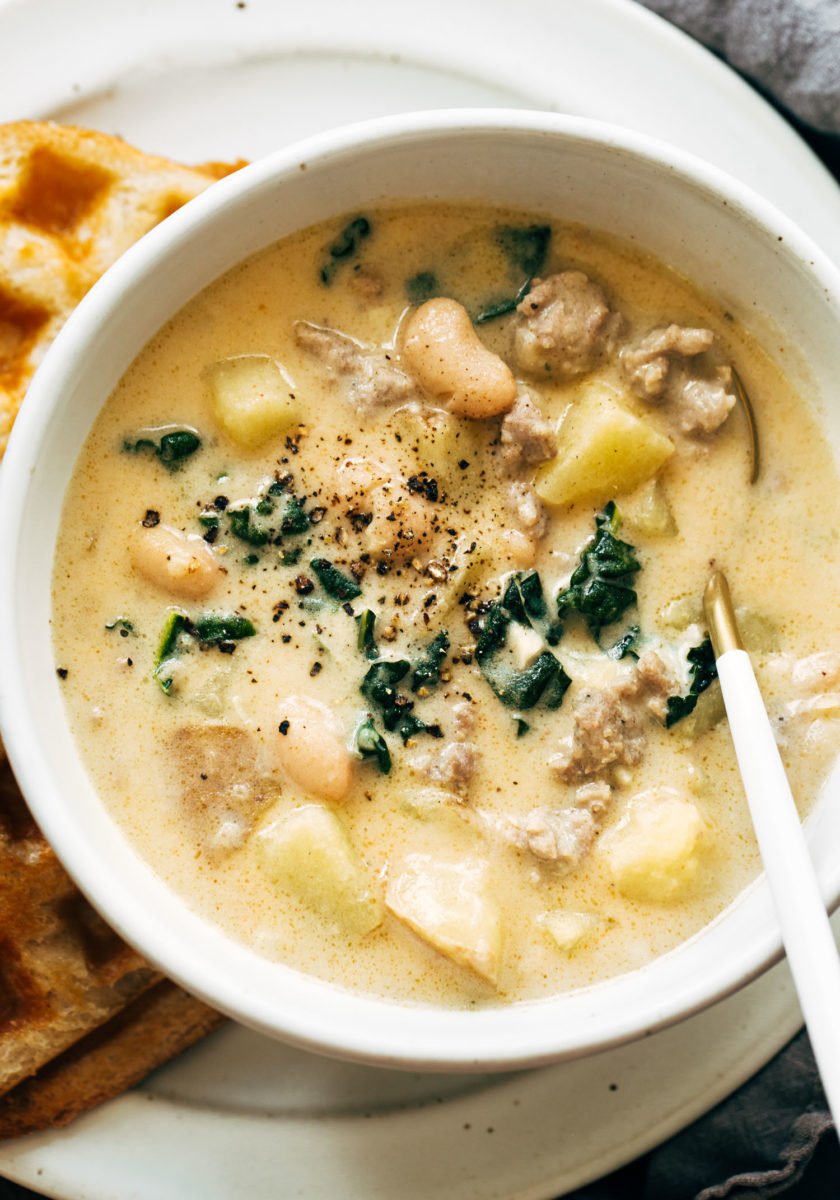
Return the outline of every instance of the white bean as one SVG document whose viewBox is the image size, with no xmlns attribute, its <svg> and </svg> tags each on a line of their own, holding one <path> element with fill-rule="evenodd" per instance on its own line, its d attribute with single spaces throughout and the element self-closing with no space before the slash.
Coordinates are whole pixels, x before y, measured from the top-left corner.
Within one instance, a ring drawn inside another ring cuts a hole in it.
<svg viewBox="0 0 840 1200">
<path fill-rule="evenodd" d="M 457 415 L 473 418 L 485 418 L 497 415 L 511 408 L 517 393 L 517 386 L 512 373 L 503 360 L 485 347 L 477 335 L 466 309 L 459 302 L 446 298 L 436 298 L 426 302 L 413 312 L 407 323 L 401 349 L 404 364 L 424 390 Z"/>
<path fill-rule="evenodd" d="M 345 797 L 351 785 L 353 772 L 353 759 L 335 727 L 329 709 L 318 702 L 303 696 L 291 696 L 278 709 L 281 726 L 273 743 L 281 768 L 309 794 L 328 801 L 337 802 Z"/>
<path fill-rule="evenodd" d="M 193 599 L 205 596 L 212 590 L 219 576 L 218 565 L 210 548 L 199 536 L 188 536 L 166 525 L 158 525 L 152 528 L 140 527 L 130 547 L 131 561 L 134 569 L 148 581 L 167 593 Z"/>
</svg>

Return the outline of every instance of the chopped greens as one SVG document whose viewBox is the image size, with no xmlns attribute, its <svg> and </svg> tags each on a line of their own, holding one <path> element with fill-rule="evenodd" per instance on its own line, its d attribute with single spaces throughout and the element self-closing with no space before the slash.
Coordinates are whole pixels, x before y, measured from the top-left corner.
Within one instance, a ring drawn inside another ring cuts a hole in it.
<svg viewBox="0 0 840 1200">
<path fill-rule="evenodd" d="M 707 636 L 702 643 L 688 651 L 687 658 L 691 666 L 691 681 L 688 692 L 685 696 L 673 696 L 668 698 L 665 724 L 668 729 L 692 712 L 696 706 L 699 697 L 718 676 L 715 658 L 710 638 Z"/>
<path fill-rule="evenodd" d="M 361 589 L 352 578 L 344 574 L 325 558 L 315 558 L 310 561 L 310 566 L 327 595 L 336 600 L 343 602 L 351 601 L 361 595 Z"/>
<path fill-rule="evenodd" d="M 227 518 L 231 535 L 250 546 L 260 548 L 270 543 L 280 544 L 286 536 L 297 535 L 307 531 L 310 525 L 309 517 L 304 508 L 305 501 L 288 492 L 288 482 L 275 480 L 256 499 L 249 501 L 226 502 L 222 511 Z M 216 502 L 202 510 L 198 520 L 206 529 L 219 528 L 221 515 Z M 297 558 L 287 560 L 294 563 Z"/>
<path fill-rule="evenodd" d="M 355 618 L 358 627 L 357 648 L 365 654 L 367 658 L 375 660 L 380 656 L 374 639 L 374 629 L 376 618 L 375 613 L 369 609 Z"/>
<path fill-rule="evenodd" d="M 497 232 L 497 241 L 515 271 L 524 275 L 524 281 L 513 296 L 505 298 L 489 306 L 476 316 L 475 323 L 482 324 L 513 312 L 531 288 L 534 277 L 541 272 L 545 264 L 551 239 L 551 230 L 549 226 L 532 225 L 525 227 L 504 227 Z"/>
<path fill-rule="evenodd" d="M 199 642 L 206 644 L 216 644 L 223 641 L 235 641 L 255 635 L 256 630 L 252 622 L 248 619 L 236 614 L 214 613 L 207 613 L 197 619 L 191 628 Z"/>
<path fill-rule="evenodd" d="M 515 268 L 521 271 L 530 278 L 540 273 L 544 268 L 551 240 L 551 228 L 545 225 L 531 225 L 524 227 L 511 226 L 500 229 L 497 235 L 499 244 Z"/>
<path fill-rule="evenodd" d="M 446 631 L 441 631 L 427 646 L 419 659 L 412 675 L 411 690 L 416 692 L 421 688 L 432 689 L 440 680 L 440 671 L 449 649 L 450 642 Z"/>
<path fill-rule="evenodd" d="M 373 663 L 365 675 L 360 688 L 363 695 L 374 704 L 383 709 L 393 707 L 397 694 L 394 685 L 401 681 L 410 669 L 409 660 L 388 660 L 380 659 Z"/>
<path fill-rule="evenodd" d="M 544 617 L 547 611 L 540 577 L 537 570 L 514 575 L 506 587 L 502 600 L 502 605 L 514 619 L 523 624 L 529 624 L 532 618 L 539 619 Z"/>
<path fill-rule="evenodd" d="M 181 429 L 164 434 L 158 442 L 148 437 L 142 437 L 133 442 L 124 439 L 123 446 L 124 451 L 132 453 L 149 450 L 163 463 L 172 469 L 176 468 L 201 447 L 201 440 L 195 432 L 187 429 Z"/>
<path fill-rule="evenodd" d="M 189 637 L 206 646 L 215 645 L 225 652 L 231 652 L 236 641 L 252 636 L 257 632 L 249 619 L 230 613 L 205 613 L 194 622 L 184 613 L 176 610 L 169 613 L 162 633 L 153 671 L 153 677 L 168 696 L 171 692 L 174 679 L 174 662 L 183 648 L 183 639 Z"/>
<path fill-rule="evenodd" d="M 476 314 L 474 324 L 479 325 L 508 314 L 514 311 L 530 290 L 532 282 L 530 278 L 523 283 L 514 296 L 503 299 Z"/>
<path fill-rule="evenodd" d="M 381 773 L 388 774 L 391 769 L 391 756 L 385 739 L 376 729 L 372 716 L 369 715 L 356 731 L 355 742 L 355 749 L 360 758 L 375 758 Z"/>
<path fill-rule="evenodd" d="M 408 674 L 411 665 L 407 659 L 389 660 L 380 659 L 373 663 L 365 675 L 360 686 L 361 693 L 381 711 L 383 723 L 387 732 L 397 732 L 404 743 L 411 737 L 424 732 L 434 737 L 442 736 L 438 725 L 428 725 L 413 713 L 414 701 L 398 693 L 395 686 Z"/>
<path fill-rule="evenodd" d="M 640 634 L 640 628 L 637 624 L 629 628 L 627 632 L 612 645 L 605 650 L 605 654 L 618 661 L 627 656 L 638 658 L 636 650 Z"/>
<path fill-rule="evenodd" d="M 603 628 L 619 620 L 626 610 L 636 602 L 636 593 L 631 586 L 641 566 L 634 555 L 634 547 L 618 538 L 621 521 L 619 510 L 613 502 L 609 502 L 602 513 L 595 517 L 597 534 L 583 549 L 580 563 L 572 575 L 568 588 L 557 596 L 558 613 L 561 618 L 569 611 L 577 611 L 585 620 L 591 634 L 597 641 Z"/>
<path fill-rule="evenodd" d="M 328 248 L 326 260 L 320 271 L 321 281 L 327 286 L 331 285 L 335 275 L 343 261 L 355 255 L 361 242 L 371 234 L 371 225 L 367 218 L 360 216 L 349 222 Z"/>
<path fill-rule="evenodd" d="M 475 657 L 493 691 L 506 706 L 522 710 L 531 709 L 540 701 L 552 710 L 559 707 L 571 681 L 558 659 L 548 650 L 543 650 L 525 670 L 516 670 L 499 657 L 506 643 L 511 621 L 533 628 L 531 617 L 538 620 L 545 614 L 546 609 L 541 582 L 536 572 L 515 575 L 510 581 L 501 599 L 490 610 L 476 646 Z"/>
<path fill-rule="evenodd" d="M 434 272 L 424 271 L 407 280 L 405 286 L 407 297 L 411 305 L 419 305 L 441 294 L 441 288 L 438 280 Z"/>
<path fill-rule="evenodd" d="M 262 515 L 259 504 L 254 506 L 246 505 L 239 508 L 230 507 L 227 511 L 230 528 L 232 535 L 252 546 L 263 546 L 274 536 L 274 527 L 260 523 L 257 518 L 258 514 Z"/>
</svg>

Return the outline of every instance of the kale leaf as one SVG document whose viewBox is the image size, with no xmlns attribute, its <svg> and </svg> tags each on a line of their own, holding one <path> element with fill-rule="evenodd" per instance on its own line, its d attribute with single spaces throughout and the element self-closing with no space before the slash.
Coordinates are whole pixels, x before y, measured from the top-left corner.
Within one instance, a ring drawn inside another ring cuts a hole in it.
<svg viewBox="0 0 840 1200">
<path fill-rule="evenodd" d="M 509 261 L 514 272 L 524 275 L 524 281 L 513 296 L 505 298 L 487 307 L 476 316 L 475 323 L 482 324 L 514 311 L 531 288 L 534 277 L 542 271 L 546 261 L 551 239 L 551 230 L 549 226 L 532 225 L 524 227 L 507 226 L 499 229 L 496 236 L 498 243 Z"/>
<path fill-rule="evenodd" d="M 333 599 L 343 602 L 348 602 L 360 596 L 362 590 L 352 578 L 344 574 L 325 558 L 315 558 L 310 561 L 310 566 L 317 577 L 324 591 Z"/>
<path fill-rule="evenodd" d="M 476 646 L 475 657 L 493 691 L 506 706 L 524 711 L 541 702 L 551 709 L 559 707 L 571 681 L 558 659 L 548 650 L 543 650 L 525 670 L 517 671 L 498 656 L 505 646 L 511 621 L 532 627 L 532 621 L 545 617 L 546 609 L 541 581 L 536 571 L 513 576 L 506 588 L 501 600 L 490 609 Z"/>
<path fill-rule="evenodd" d="M 412 691 L 416 692 L 421 688 L 432 689 L 440 680 L 440 673 L 442 665 L 446 658 L 450 644 L 448 634 L 442 630 L 427 646 L 418 660 L 412 675 L 411 686 Z"/>
<path fill-rule="evenodd" d="M 133 442 L 126 440 L 122 443 L 124 451 L 132 453 L 149 450 L 163 463 L 171 469 L 175 469 L 181 465 L 183 461 L 201 448 L 201 440 L 195 432 L 187 429 L 181 429 L 164 434 L 158 442 L 148 437 L 142 437 Z"/>
<path fill-rule="evenodd" d="M 435 274 L 429 271 L 423 271 L 407 280 L 405 286 L 407 297 L 411 305 L 419 305 L 441 294 L 441 286 Z"/>
<path fill-rule="evenodd" d="M 707 636 L 699 645 L 690 649 L 687 655 L 688 660 L 691 664 L 691 680 L 688 692 L 685 696 L 668 697 L 665 727 L 670 728 L 677 722 L 691 713 L 696 706 L 699 697 L 718 676 L 716 662 L 710 638 Z"/>
<path fill-rule="evenodd" d="M 541 272 L 545 264 L 551 240 L 551 230 L 549 226 L 531 225 L 526 227 L 507 226 L 500 229 L 497 235 L 498 242 L 515 269 L 519 270 L 530 279 Z"/>
<path fill-rule="evenodd" d="M 639 658 L 636 648 L 640 634 L 640 628 L 637 624 L 633 626 L 611 646 L 604 651 L 606 655 L 618 661 L 628 656 L 635 659 Z"/>
<path fill-rule="evenodd" d="M 558 594 L 557 607 L 560 618 L 573 609 L 582 615 L 593 637 L 598 640 L 603 628 L 616 622 L 637 601 L 636 593 L 631 585 L 641 565 L 634 556 L 634 547 L 617 537 L 621 522 L 619 510 L 611 501 L 596 518 L 596 535 L 583 549 L 580 563 L 572 575 L 568 589 Z"/>
<path fill-rule="evenodd" d="M 369 715 L 357 730 L 355 738 L 355 748 L 358 755 L 363 758 L 375 758 L 381 773 L 386 774 L 390 773 L 392 763 L 390 753 L 386 742 L 382 734 L 377 731 L 372 716 Z"/>
<path fill-rule="evenodd" d="M 216 646 L 224 653 L 232 653 L 237 641 L 255 635 L 256 629 L 250 620 L 234 613 L 206 613 L 193 621 L 184 613 L 177 610 L 169 613 L 161 637 L 154 665 L 153 676 L 166 695 L 171 694 L 174 678 L 173 662 L 186 647 L 186 639 L 190 638 L 205 646 Z"/>
<path fill-rule="evenodd" d="M 328 248 L 326 260 L 320 271 L 321 281 L 328 286 L 332 283 L 333 279 L 343 260 L 352 257 L 357 253 L 360 243 L 371 234 L 371 224 L 365 216 L 360 216 L 350 221 Z"/>
</svg>

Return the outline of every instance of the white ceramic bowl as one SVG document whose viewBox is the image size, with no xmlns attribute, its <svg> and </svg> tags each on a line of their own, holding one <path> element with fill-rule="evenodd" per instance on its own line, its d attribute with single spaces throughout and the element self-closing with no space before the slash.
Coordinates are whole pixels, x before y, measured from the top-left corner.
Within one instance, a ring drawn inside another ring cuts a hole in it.
<svg viewBox="0 0 840 1200">
<path fill-rule="evenodd" d="M 158 327 L 203 286 L 244 257 L 301 227 L 383 200 L 424 197 L 483 200 L 527 207 L 617 234 L 646 248 L 716 296 L 765 342 L 772 355 L 784 349 L 785 367 L 806 362 L 813 382 L 808 394 L 823 396 L 828 433 L 840 446 L 840 276 L 830 263 L 783 216 L 748 190 L 704 163 L 626 131 L 544 113 L 470 111 L 403 116 L 333 132 L 287 148 L 219 183 L 147 236 L 111 269 L 73 315 L 38 373 L 14 432 L 0 476 L 0 663 L 0 721 L 9 755 L 35 817 L 78 884 L 115 928 L 167 974 L 224 1011 L 259 1030 L 326 1053 L 393 1066 L 462 1070 L 534 1065 L 620 1043 L 687 1015 L 746 982 L 780 954 L 780 939 L 766 885 L 758 881 L 706 931 L 642 969 L 560 999 L 468 1012 L 404 1006 L 345 992 L 260 958 L 190 911 L 137 855 L 102 806 L 81 764 L 64 712 L 50 643 L 50 579 L 63 496 L 89 427 L 122 373 Z M 828 784 L 808 823 L 808 835 L 826 896 L 833 905 L 840 894 L 840 798 L 837 777 Z"/>
</svg>

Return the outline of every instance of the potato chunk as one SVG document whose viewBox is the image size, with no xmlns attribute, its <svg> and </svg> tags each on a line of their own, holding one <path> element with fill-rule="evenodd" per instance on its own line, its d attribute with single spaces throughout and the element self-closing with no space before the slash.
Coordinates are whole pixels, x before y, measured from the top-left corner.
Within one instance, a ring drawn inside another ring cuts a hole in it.
<svg viewBox="0 0 840 1200">
<path fill-rule="evenodd" d="M 407 855 L 399 870 L 391 875 L 386 892 L 386 904 L 396 917 L 441 953 L 459 965 L 469 967 L 488 982 L 497 984 L 502 944 L 502 935 L 499 911 L 487 888 L 484 865 L 474 860 L 466 859 L 451 863 L 437 861 L 428 854 Z"/>
<path fill-rule="evenodd" d="M 295 397 L 294 385 L 275 361 L 267 355 L 244 355 L 223 360 L 208 367 L 207 376 L 210 389 L 213 414 L 224 431 L 234 442 L 245 448 L 254 448 L 302 420 L 301 409 Z"/>
<path fill-rule="evenodd" d="M 339 819 L 332 811 L 321 805 L 305 805 L 278 817 L 262 827 L 254 836 L 254 844 L 262 867 L 272 880 L 296 893 L 308 907 L 326 919 L 334 921 L 348 933 L 363 935 L 375 929 L 383 920 L 382 902 L 370 889 L 363 867 Z"/>
<path fill-rule="evenodd" d="M 607 918 L 597 913 L 556 910 L 540 914 L 538 922 L 559 950 L 570 955 L 584 942 L 608 924 Z"/>
<path fill-rule="evenodd" d="M 608 869 L 618 890 L 628 897 L 645 901 L 665 902 L 677 899 L 690 888 L 698 873 L 701 845 L 705 829 L 704 821 L 695 805 L 674 789 L 655 788 L 638 795 L 630 802 L 627 813 L 617 827 L 602 838 L 600 852 L 605 856 Z"/>
<path fill-rule="evenodd" d="M 614 391 L 603 384 L 593 383 L 579 389 L 578 398 L 564 419 L 559 432 L 558 456 L 536 473 L 535 487 L 540 498 L 554 505 L 566 505 L 583 497 L 602 502 L 631 490 L 654 475 L 674 451 L 674 444 L 646 421 L 636 416 L 620 404 Z"/>
</svg>

